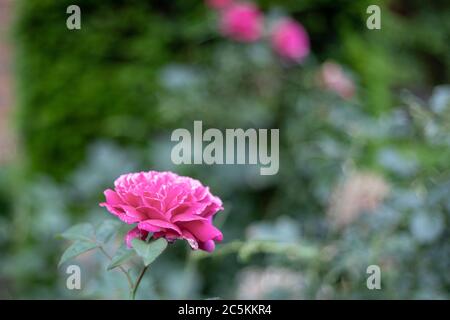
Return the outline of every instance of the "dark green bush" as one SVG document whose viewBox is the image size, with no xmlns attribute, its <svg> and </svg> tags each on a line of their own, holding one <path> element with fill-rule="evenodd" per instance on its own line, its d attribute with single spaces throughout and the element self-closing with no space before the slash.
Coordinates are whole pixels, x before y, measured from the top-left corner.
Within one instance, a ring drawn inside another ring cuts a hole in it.
<svg viewBox="0 0 450 320">
<path fill-rule="evenodd" d="M 311 281 L 309 297 L 314 298 L 322 285 L 329 285 L 334 297 L 363 297 L 368 294 L 361 277 L 364 268 L 374 257 L 387 264 L 387 277 L 406 270 L 408 279 L 388 280 L 384 297 L 447 297 L 449 279 L 440 279 L 448 268 L 448 259 L 442 259 L 448 233 L 440 228 L 448 224 L 448 148 L 448 127 L 442 113 L 429 112 L 430 107 L 422 101 L 408 101 L 399 109 L 393 101 L 395 88 L 406 87 L 418 93 L 428 93 L 428 87 L 448 81 L 448 11 L 443 0 L 424 5 L 416 1 L 375 1 L 383 5 L 382 22 L 383 31 L 370 31 L 365 26 L 367 0 L 256 1 L 266 10 L 278 6 L 303 23 L 310 34 L 313 54 L 304 65 L 287 68 L 272 56 L 264 63 L 256 56 L 262 52 L 258 45 L 242 46 L 223 39 L 217 34 L 215 15 L 206 9 L 202 0 L 157 1 L 119 0 L 22 0 L 18 9 L 17 33 L 20 104 L 18 118 L 29 173 L 44 173 L 65 180 L 57 183 L 50 176 L 36 179 L 10 197 L 9 185 L 0 189 L 0 208 L 10 211 L 10 198 L 15 198 L 13 228 L 0 228 L 0 236 L 15 243 L 2 253 L 8 256 L 2 269 L 14 282 L 16 297 L 67 297 L 68 293 L 55 275 L 59 245 L 53 237 L 74 220 L 80 221 L 87 216 L 102 220 L 108 213 L 97 207 L 102 192 L 120 173 L 147 169 L 171 170 L 196 177 L 207 184 L 225 200 L 227 211 L 219 216 L 227 239 L 221 247 L 227 249 L 233 240 L 251 240 L 247 231 L 262 228 L 264 234 L 270 229 L 278 237 L 287 237 L 307 253 L 318 250 L 325 256 L 290 261 L 283 249 L 270 249 L 275 255 L 265 255 L 263 248 L 250 248 L 253 264 L 291 264 Z M 193 120 L 203 120 L 205 127 L 230 128 L 280 128 L 280 174 L 266 179 L 245 166 L 240 168 L 193 166 L 172 168 L 164 152 L 172 146 L 167 133 L 180 126 L 191 128 Z M 364 216 L 341 233 L 333 231 L 326 215 L 331 195 L 338 181 L 354 169 L 370 169 L 387 178 L 392 185 L 391 199 L 367 222 Z M 238 257 L 211 256 L 197 265 L 204 283 L 198 287 L 194 297 L 231 296 L 231 280 L 248 261 L 239 248 Z M 355 73 L 358 91 L 355 101 L 345 101 L 318 89 L 313 77 L 322 61 L 333 58 Z M 176 285 L 172 293 L 161 290 L 160 297 L 183 297 L 177 276 L 183 275 L 184 244 L 178 243 L 180 250 L 155 269 L 155 277 L 166 276 Z M 66 6 L 77 3 L 82 9 L 82 30 L 73 32 L 66 29 Z M 116 293 L 99 278 L 86 282 L 101 292 L 83 292 L 87 297 L 115 297 Z M 163 83 L 168 70 L 176 80 L 175 87 Z M 284 229 L 287 225 L 300 234 L 292 239 Z M 429 274 L 436 286 L 427 285 Z M 154 292 L 148 291 L 148 297 L 158 297 Z M 394 284 L 405 283 L 403 290 Z M 104 272 L 96 264 L 94 270 Z"/>
<path fill-rule="evenodd" d="M 159 67 L 170 61 L 199 62 L 208 59 L 209 48 L 219 39 L 215 30 L 215 21 L 201 0 L 166 1 L 132 0 L 109 0 L 105 1 L 83 0 L 30 0 L 19 2 L 17 28 L 19 84 L 20 99 L 19 128 L 23 142 L 29 171 L 47 173 L 60 177 L 75 166 L 84 156 L 86 146 L 96 138 L 112 138 L 121 143 L 144 144 L 161 124 L 154 111 L 158 89 L 155 79 Z M 389 1 L 389 7 L 400 13 L 401 17 L 387 10 L 386 1 L 375 1 L 383 6 L 382 26 L 396 32 L 369 31 L 365 26 L 366 7 L 374 1 L 293 1 L 271 1 L 257 1 L 265 9 L 279 7 L 286 10 L 305 25 L 311 37 L 313 52 L 319 59 L 334 58 L 346 63 L 357 72 L 357 76 L 367 91 L 364 95 L 364 105 L 374 113 L 388 109 L 392 102 L 390 88 L 404 80 L 412 86 L 421 74 L 432 85 L 448 79 L 449 60 L 448 55 L 448 11 L 443 1 L 437 1 L 432 5 L 422 5 L 417 2 Z M 65 24 L 67 18 L 66 9 L 69 4 L 78 4 L 82 9 L 82 30 L 68 31 Z"/>
<path fill-rule="evenodd" d="M 150 137 L 150 133 L 159 126 L 154 111 L 156 86 L 154 80 L 154 75 L 160 65 L 177 58 L 183 59 L 190 49 L 203 35 L 202 28 L 195 27 L 195 22 L 205 20 L 197 18 L 204 15 L 204 7 L 197 1 L 180 1 L 172 4 L 166 1 L 92 1 L 88 0 L 70 1 L 32 1 L 20 1 L 17 27 L 19 54 L 18 62 L 20 85 L 20 101 L 19 124 L 29 168 L 33 171 L 49 173 L 55 176 L 61 176 L 83 158 L 85 147 L 94 139 L 105 137 L 116 139 L 120 142 L 145 143 Z M 71 4 L 78 4 L 82 9 L 82 30 L 70 31 L 66 28 L 66 8 Z"/>
</svg>

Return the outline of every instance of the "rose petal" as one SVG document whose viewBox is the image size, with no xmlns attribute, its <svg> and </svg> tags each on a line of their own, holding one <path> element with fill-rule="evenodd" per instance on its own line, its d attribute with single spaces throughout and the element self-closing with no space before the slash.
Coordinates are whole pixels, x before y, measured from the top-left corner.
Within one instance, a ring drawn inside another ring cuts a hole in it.
<svg viewBox="0 0 450 320">
<path fill-rule="evenodd" d="M 210 252 L 214 251 L 215 247 L 215 242 L 212 240 L 207 240 L 209 241 L 199 243 L 199 249 L 209 252 Z"/>
<path fill-rule="evenodd" d="M 208 219 L 201 216 L 188 213 L 182 213 L 184 214 L 180 214 L 173 216 L 172 221 L 173 223 L 180 222 L 185 222 L 197 220 L 202 220 L 207 221 Z"/>
<path fill-rule="evenodd" d="M 197 250 L 199 249 L 199 245 L 197 241 L 193 235 L 188 231 L 187 230 L 183 230 L 183 238 L 187 240 L 192 249 Z"/>
<path fill-rule="evenodd" d="M 131 243 L 133 239 L 138 238 L 141 240 L 145 240 L 149 234 L 150 233 L 144 230 L 141 230 L 137 227 L 136 227 L 132 229 L 126 234 L 125 240 L 127 247 L 130 248 L 132 247 L 132 243 Z"/>
<path fill-rule="evenodd" d="M 149 219 L 139 223 L 138 226 L 141 229 L 153 232 L 161 231 L 161 229 L 167 229 L 171 230 L 179 235 L 181 235 L 182 234 L 180 229 L 175 225 L 171 223 L 161 220 L 153 219 Z"/>
<path fill-rule="evenodd" d="M 214 240 L 221 241 L 223 237 L 222 233 L 217 228 L 207 221 L 190 221 L 188 222 L 180 222 L 179 224 L 185 229 L 194 235 L 195 238 L 201 241 Z"/>
<path fill-rule="evenodd" d="M 106 203 L 113 206 L 116 205 L 123 204 L 123 201 L 118 194 L 114 191 L 110 189 L 108 189 L 104 191 L 104 194 L 106 199 Z"/>
</svg>

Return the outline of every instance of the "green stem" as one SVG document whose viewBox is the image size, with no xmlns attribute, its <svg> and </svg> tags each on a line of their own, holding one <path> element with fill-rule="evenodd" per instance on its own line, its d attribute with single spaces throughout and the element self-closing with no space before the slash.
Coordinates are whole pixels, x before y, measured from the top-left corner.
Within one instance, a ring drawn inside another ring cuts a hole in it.
<svg viewBox="0 0 450 320">
<path fill-rule="evenodd" d="M 148 266 L 145 266 L 141 271 L 138 277 L 134 286 L 132 287 L 130 295 L 132 300 L 135 300 L 135 296 L 138 288 L 144 275 L 148 268 Z"/>
<path fill-rule="evenodd" d="M 121 266 L 119 266 L 119 270 L 126 276 L 130 290 L 132 290 L 133 286 L 132 280 L 130 276 L 128 271 L 124 268 Z M 103 247 L 103 246 L 99 244 L 99 248 L 102 253 L 103 253 L 111 262 L 112 258 L 106 251 Z"/>
</svg>

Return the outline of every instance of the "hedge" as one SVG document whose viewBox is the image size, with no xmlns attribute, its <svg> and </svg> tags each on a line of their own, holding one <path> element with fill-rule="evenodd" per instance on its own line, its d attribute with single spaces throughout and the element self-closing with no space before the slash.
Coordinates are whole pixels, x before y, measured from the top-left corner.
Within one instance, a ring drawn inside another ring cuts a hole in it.
<svg viewBox="0 0 450 320">
<path fill-rule="evenodd" d="M 39 172 L 61 177 L 83 159 L 86 147 L 95 139 L 112 139 L 123 143 L 141 145 L 148 143 L 153 132 L 162 126 L 154 107 L 158 100 L 158 68 L 169 62 L 208 62 L 208 48 L 219 41 L 214 25 L 215 19 L 201 0 L 141 0 L 18 0 L 16 32 L 19 104 L 18 125 L 23 144 L 28 172 Z M 450 22 L 444 1 L 437 1 L 430 5 L 421 5 L 419 1 L 357 1 L 347 0 L 299 1 L 295 0 L 281 1 L 258 1 L 264 9 L 279 7 L 288 11 L 305 25 L 311 36 L 314 54 L 321 60 L 334 58 L 354 69 L 358 80 L 367 89 L 364 102 L 370 112 L 378 113 L 392 106 L 391 88 L 403 82 L 412 83 L 423 73 L 431 85 L 448 80 L 449 56 L 448 41 L 444 41 Z M 366 7 L 374 2 L 383 6 L 382 25 L 397 32 L 384 32 L 370 31 L 365 27 Z M 80 5 L 82 13 L 82 30 L 69 31 L 66 27 L 66 8 L 72 4 Z M 396 58 L 398 50 L 404 50 L 401 60 Z M 430 19 L 430 12 L 443 19 Z M 397 11 L 396 15 L 387 11 L 388 6 Z M 408 34 L 410 26 L 415 35 Z M 441 22 L 441 28 L 432 28 Z"/>
</svg>

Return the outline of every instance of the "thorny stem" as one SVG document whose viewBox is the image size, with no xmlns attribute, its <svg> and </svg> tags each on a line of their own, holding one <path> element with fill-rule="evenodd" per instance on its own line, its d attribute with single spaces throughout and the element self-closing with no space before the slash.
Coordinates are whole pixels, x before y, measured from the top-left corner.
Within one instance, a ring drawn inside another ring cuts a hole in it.
<svg viewBox="0 0 450 320">
<path fill-rule="evenodd" d="M 131 292 L 131 299 L 134 300 L 135 300 L 135 296 L 138 288 L 143 277 L 148 268 L 148 266 L 145 266 L 141 271 L 138 277 L 134 286 L 132 287 Z"/>
<path fill-rule="evenodd" d="M 121 266 L 118 266 L 119 269 L 126 277 L 131 291 L 133 288 L 133 283 L 131 278 L 127 270 Z M 102 253 L 103 253 L 111 262 L 112 258 L 106 251 L 101 244 L 100 246 L 99 244 L 99 248 Z"/>
</svg>

